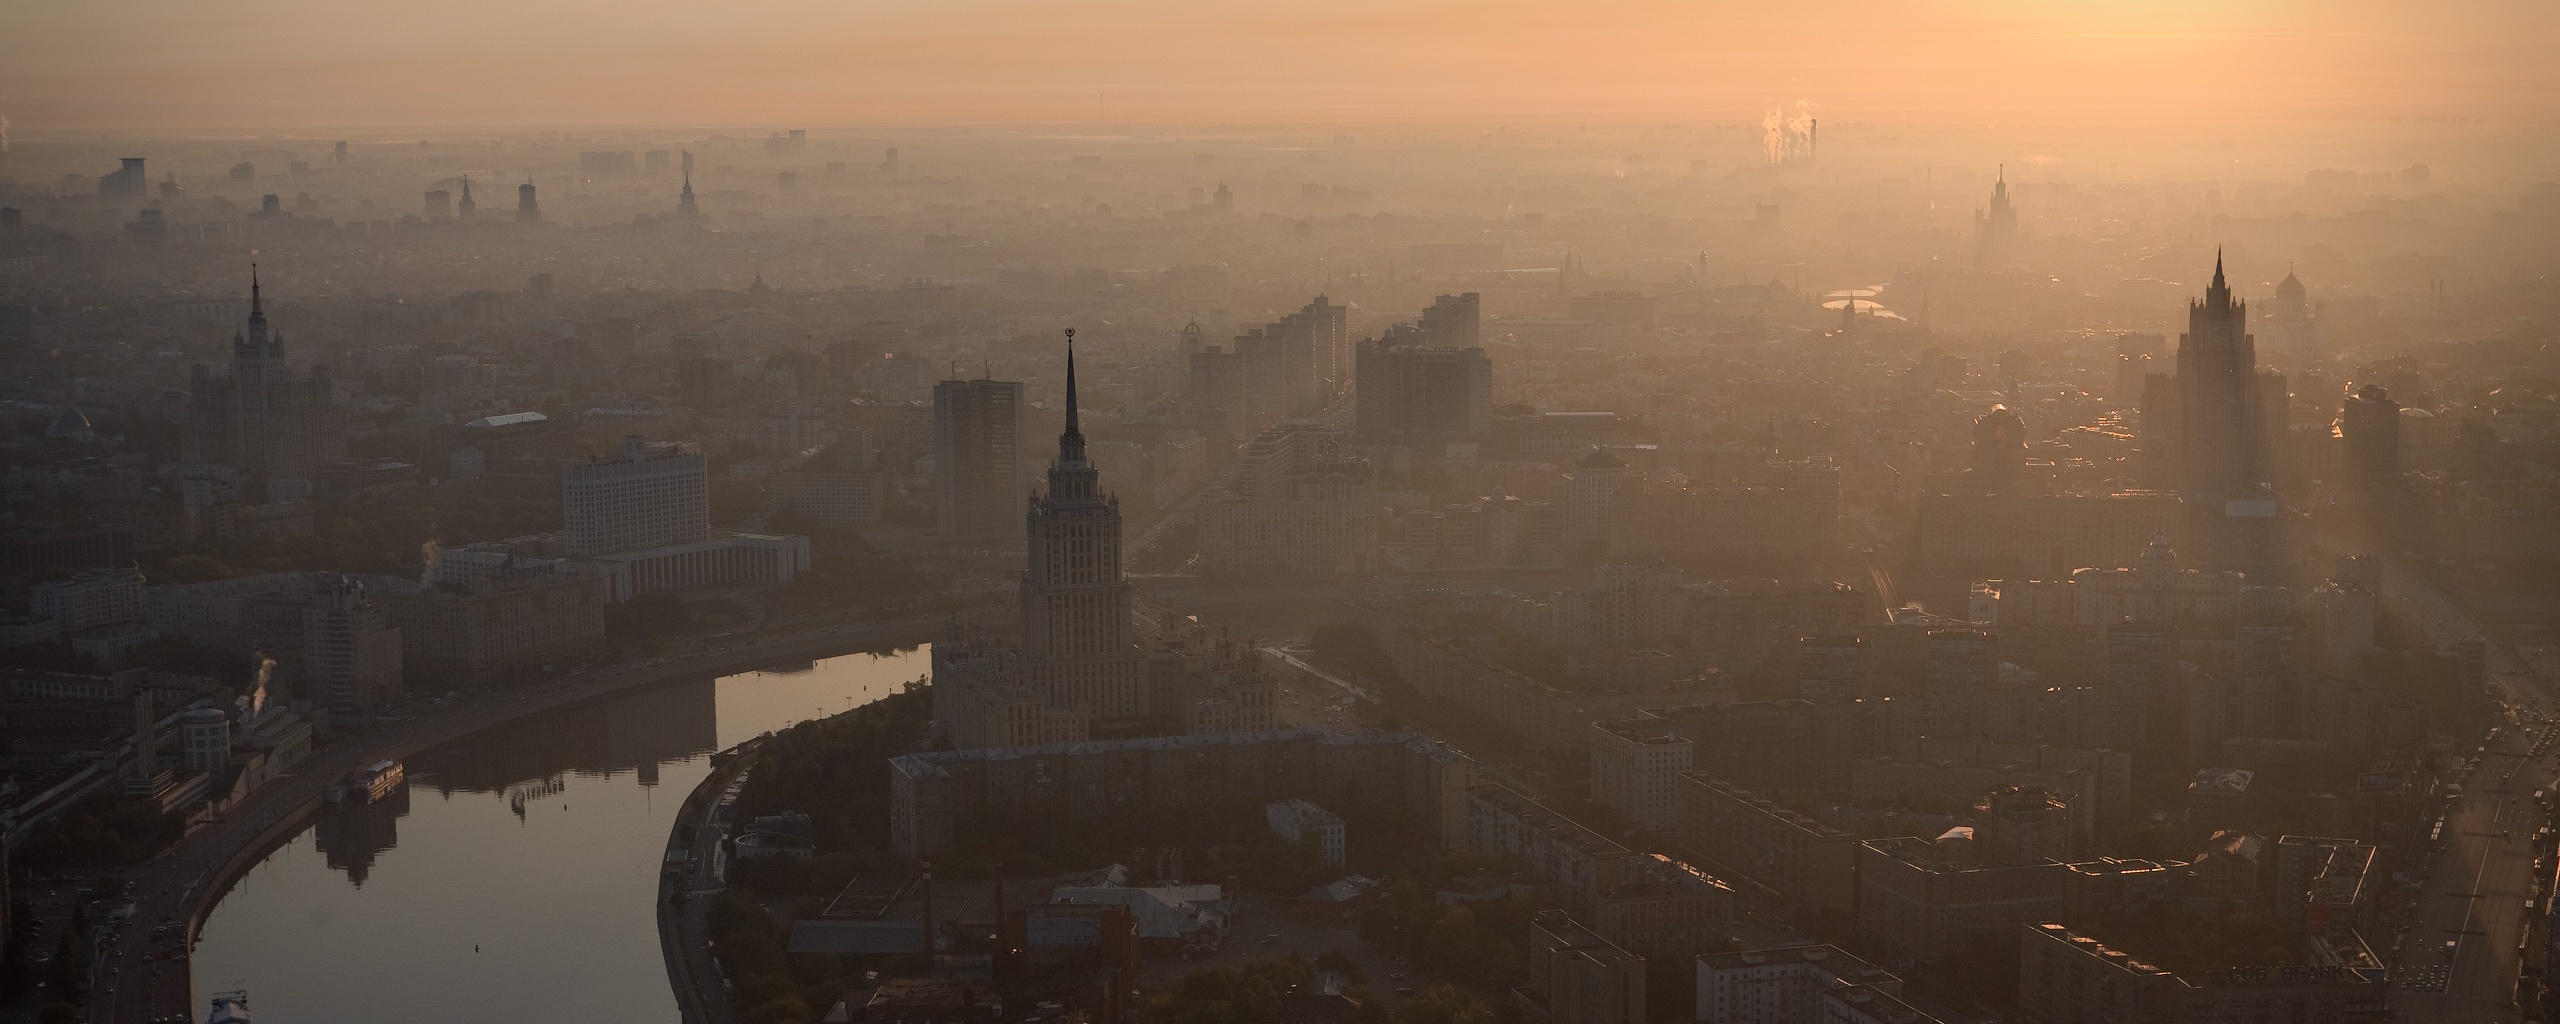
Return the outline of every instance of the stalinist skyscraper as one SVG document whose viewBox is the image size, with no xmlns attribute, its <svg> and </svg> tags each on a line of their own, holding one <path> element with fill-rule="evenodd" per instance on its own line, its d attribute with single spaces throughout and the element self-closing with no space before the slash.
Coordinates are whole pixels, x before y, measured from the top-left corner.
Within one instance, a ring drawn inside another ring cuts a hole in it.
<svg viewBox="0 0 2560 1024">
<path fill-rule="evenodd" d="M 2269 478 L 2261 379 L 2256 367 L 2255 340 L 2248 330 L 2246 303 L 2233 300 L 2220 258 L 2203 301 L 2190 303 L 2188 331 L 2179 337 L 2174 384 L 2175 410 L 2171 415 L 2180 489 L 2192 498 L 2229 499 L 2255 497 Z"/>
<path fill-rule="evenodd" d="M 2274 444 L 2285 434 L 2285 381 L 2282 375 L 2257 370 L 2254 338 L 2248 331 L 2246 302 L 2234 301 L 2219 257 L 2204 299 L 2189 304 L 2189 330 L 2179 337 L 2174 376 L 2153 374 L 2146 380 L 2141 421 L 2142 442 L 2160 480 L 2181 491 L 2199 534 L 2192 538 L 2211 561 L 2222 564 L 2276 555 L 2266 535 L 2276 516 Z"/>
<path fill-rule="evenodd" d="M 1046 491 L 1030 496 L 1023 519 L 1028 563 L 1018 591 L 1019 644 L 1004 645 L 954 634 L 933 648 L 936 726 L 961 747 L 1010 746 L 1077 741 L 1133 728 L 1159 710 L 1148 687 L 1150 654 L 1137 646 L 1133 627 L 1134 595 L 1123 571 L 1123 518 L 1116 498 L 1102 492 L 1080 425 L 1070 331 L 1065 393 L 1066 415 L 1056 457 L 1047 471 Z"/>
<path fill-rule="evenodd" d="M 197 364 L 191 370 L 189 420 L 182 438 L 185 462 L 229 466 L 248 476 L 265 478 L 273 488 L 280 479 L 300 480 L 317 467 L 347 459 L 346 408 L 335 403 L 328 366 L 315 364 L 308 376 L 296 377 L 286 357 L 283 335 L 271 332 L 253 265 L 250 307 L 245 327 L 232 340 L 233 356 L 228 375 L 217 375 L 209 365 Z"/>
<path fill-rule="evenodd" d="M 1146 712 L 1143 657 L 1132 644 L 1132 589 L 1122 574 L 1123 521 L 1117 498 L 1103 495 L 1080 428 L 1071 330 L 1065 383 L 1065 422 L 1056 459 L 1048 469 L 1046 492 L 1031 498 L 1026 516 L 1027 570 L 1019 589 L 1025 680 L 1059 705 L 1076 708 L 1106 719 L 1134 717 Z"/>
</svg>

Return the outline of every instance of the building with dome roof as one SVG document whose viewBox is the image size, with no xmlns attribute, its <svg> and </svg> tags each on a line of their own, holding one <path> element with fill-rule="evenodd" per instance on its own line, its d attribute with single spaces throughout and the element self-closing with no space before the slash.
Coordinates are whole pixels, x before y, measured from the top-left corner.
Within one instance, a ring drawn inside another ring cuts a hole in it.
<svg viewBox="0 0 2560 1024">
<path fill-rule="evenodd" d="M 2322 309 L 2309 299 L 2306 286 L 2290 268 L 2287 275 L 2278 285 L 2273 299 L 2268 302 L 2256 329 L 2271 353 L 2292 362 L 2311 361 L 2326 357 L 2321 328 L 2322 324 Z"/>
</svg>

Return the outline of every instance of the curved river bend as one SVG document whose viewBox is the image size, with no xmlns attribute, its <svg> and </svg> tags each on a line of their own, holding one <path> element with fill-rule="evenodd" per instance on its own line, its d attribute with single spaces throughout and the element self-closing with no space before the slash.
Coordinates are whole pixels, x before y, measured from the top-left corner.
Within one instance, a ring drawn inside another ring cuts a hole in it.
<svg viewBox="0 0 2560 1024">
<path fill-rule="evenodd" d="M 410 759 L 404 791 L 364 808 L 329 812 L 247 872 L 218 903 L 205 924 L 191 964 L 196 1008 L 217 992 L 246 989 L 265 1024 L 364 1022 L 368 1024 L 555 1024 L 566 1019 L 675 1024 L 679 1019 L 657 933 L 655 899 L 662 852 L 683 799 L 709 771 L 708 754 L 751 737 L 870 702 L 927 673 L 928 653 L 920 649 L 825 658 L 808 669 L 758 672 L 661 686 L 590 705 L 526 717 Z"/>
</svg>

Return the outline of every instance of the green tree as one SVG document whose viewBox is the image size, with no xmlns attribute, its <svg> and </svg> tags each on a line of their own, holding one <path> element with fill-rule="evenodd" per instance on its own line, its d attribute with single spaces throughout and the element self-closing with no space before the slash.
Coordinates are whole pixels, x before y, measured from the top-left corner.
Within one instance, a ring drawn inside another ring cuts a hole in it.
<svg viewBox="0 0 2560 1024">
<path fill-rule="evenodd" d="M 1442 984 L 1404 1001 L 1395 1008 L 1393 1024 L 1490 1024 L 1493 1014 L 1481 1002 L 1450 985 Z"/>
</svg>

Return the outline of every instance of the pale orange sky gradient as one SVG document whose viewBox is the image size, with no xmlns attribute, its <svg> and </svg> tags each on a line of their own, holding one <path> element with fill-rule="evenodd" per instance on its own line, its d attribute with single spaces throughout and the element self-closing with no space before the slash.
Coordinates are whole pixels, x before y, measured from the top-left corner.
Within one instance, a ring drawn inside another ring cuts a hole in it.
<svg viewBox="0 0 2560 1024">
<path fill-rule="evenodd" d="M 2538 0 L 2210 2 L 1851 1 L 1741 4 L 1647 0 L 1194 0 L 763 0 L 471 0 L 399 5 L 331 0 L 24 0 L 0 6 L 0 106 L 21 138 L 93 132 L 271 132 L 704 124 L 1470 120 L 1751 120 L 1774 103 L 1812 98 L 1832 117 L 2436 117 L 2547 121 L 2560 114 L 2560 5 Z"/>
</svg>

